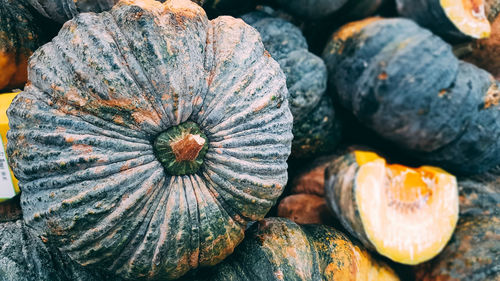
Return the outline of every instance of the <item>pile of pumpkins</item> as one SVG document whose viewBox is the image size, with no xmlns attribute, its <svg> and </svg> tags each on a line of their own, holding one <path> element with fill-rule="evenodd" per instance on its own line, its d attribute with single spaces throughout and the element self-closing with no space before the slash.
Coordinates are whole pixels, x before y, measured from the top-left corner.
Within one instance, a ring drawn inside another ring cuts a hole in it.
<svg viewBox="0 0 500 281">
<path fill-rule="evenodd" d="M 206 280 L 210 281 L 431 280 L 500 280 L 500 81 L 500 0 L 165 0 L 0 0 L 0 92 L 18 92 L 6 112 L 9 127 L 5 152 L 21 193 L 12 199 L 0 202 L 0 280 Z"/>
</svg>

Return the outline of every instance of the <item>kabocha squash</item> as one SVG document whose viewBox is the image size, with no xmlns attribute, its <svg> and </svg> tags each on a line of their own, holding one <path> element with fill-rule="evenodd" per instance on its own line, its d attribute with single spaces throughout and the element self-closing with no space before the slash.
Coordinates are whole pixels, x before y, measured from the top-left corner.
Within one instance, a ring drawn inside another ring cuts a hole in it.
<svg viewBox="0 0 500 281">
<path fill-rule="evenodd" d="M 3 90 L 22 87 L 26 81 L 27 77 L 27 62 L 29 57 L 45 40 L 44 36 L 37 22 L 34 14 L 29 8 L 24 1 L 14 0 L 0 0 L 0 91 Z"/>
<path fill-rule="evenodd" d="M 116 3 L 120 0 L 27 0 L 33 8 L 34 7 L 41 15 L 58 22 L 63 23 L 68 20 L 80 13 L 87 12 L 100 12 L 105 11 L 110 9 Z"/>
<path fill-rule="evenodd" d="M 424 166 L 417 168 L 412 168 L 396 164 L 388 164 L 385 159 L 373 152 L 360 150 L 354 150 L 331 162 L 325 173 L 325 189 L 327 202 L 346 229 L 366 246 L 395 261 L 405 264 L 417 264 L 430 259 L 437 255 L 445 246 L 452 234 L 458 219 L 458 191 L 455 177 L 436 167 Z"/>
<path fill-rule="evenodd" d="M 487 174 L 459 180 L 460 196 L 460 216 L 455 233 L 450 242 L 439 256 L 428 263 L 422 265 L 417 268 L 417 280 L 430 281 L 438 281 L 448 280 L 458 281 L 465 280 L 469 281 L 500 280 L 500 274 L 500 232 L 500 172 L 495 174 Z"/>
<path fill-rule="evenodd" d="M 82 265 L 97 267 L 130 279 L 175 279 L 195 267 L 213 265 L 224 259 L 243 238 L 247 222 L 262 218 L 275 202 L 287 180 L 287 159 L 290 153 L 292 118 L 288 105 L 285 75 L 265 50 L 258 33 L 240 19 L 222 17 L 209 21 L 201 7 L 187 0 L 173 0 L 162 3 L 150 0 L 120 1 L 110 12 L 81 14 L 64 25 L 58 36 L 35 52 L 30 61 L 30 85 L 15 98 L 8 111 L 10 130 L 8 136 L 8 152 L 10 163 L 22 189 L 21 203 L 26 223 Z"/>
<path fill-rule="evenodd" d="M 283 19 L 275 17 L 264 11 L 255 11 L 242 16 L 243 20 L 258 30 L 261 35 L 265 47 L 273 58 L 277 60 L 285 74 L 287 81 L 287 87 L 289 91 L 289 104 L 294 120 L 292 151 L 292 158 L 309 158 L 319 154 L 332 151 L 340 140 L 340 129 L 331 100 L 325 95 L 327 80 L 327 72 L 326 67 L 322 59 L 309 52 L 306 40 L 298 27 Z"/>
<path fill-rule="evenodd" d="M 413 19 L 422 26 L 431 30 L 435 33 L 447 39 L 453 40 L 469 38 L 484 38 L 489 37 L 491 30 L 490 24 L 485 13 L 485 0 L 462 0 L 458 1 L 452 0 L 396 0 L 398 11 L 400 15 Z"/>
<path fill-rule="evenodd" d="M 0 224 L 0 280 L 11 281 L 72 281 L 76 280 L 81 281 L 119 280 L 98 272 L 92 272 L 84 268 L 72 261 L 66 256 L 47 245 L 38 237 L 20 220 Z"/>
<path fill-rule="evenodd" d="M 277 0 L 277 3 L 287 11 L 306 20 L 318 20 L 334 16 L 345 18 L 361 18 L 372 14 L 380 7 L 384 0 L 296 0 L 292 1 L 284 0 Z"/>
<path fill-rule="evenodd" d="M 497 82 L 489 73 L 470 64 L 457 60 L 454 56 L 450 47 L 438 37 L 409 20 L 397 19 L 368 18 L 362 21 L 347 24 L 334 34 L 323 54 L 329 70 L 329 83 L 334 88 L 342 105 L 350 111 L 365 125 L 402 148 L 414 152 L 415 156 L 429 163 L 437 164 L 449 170 L 461 173 L 479 173 L 500 164 L 500 93 Z"/>
<path fill-rule="evenodd" d="M 348 239 L 345 235 L 331 227 L 316 225 L 310 225 L 300 226 L 287 219 L 279 218 L 268 218 L 253 225 L 249 230 L 243 243 L 236 249 L 234 254 L 229 257 L 220 264 L 201 274 L 198 280 L 215 281 L 279 281 L 283 280 L 292 281 L 302 281 L 319 280 L 330 281 L 357 280 L 361 281 L 374 280 L 399 280 L 395 273 L 387 265 L 372 258 L 368 252 Z"/>
</svg>

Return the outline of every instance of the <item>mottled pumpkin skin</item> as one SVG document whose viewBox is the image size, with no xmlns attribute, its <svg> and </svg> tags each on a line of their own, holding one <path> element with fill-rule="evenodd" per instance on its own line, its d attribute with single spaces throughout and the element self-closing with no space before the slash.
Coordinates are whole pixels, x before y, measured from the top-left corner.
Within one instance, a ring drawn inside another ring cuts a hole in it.
<svg viewBox="0 0 500 281">
<path fill-rule="evenodd" d="M 298 27 L 283 19 L 274 17 L 269 13 L 262 11 L 255 11 L 242 16 L 243 20 L 258 30 L 262 37 L 264 45 L 271 55 L 280 65 L 286 76 L 289 95 L 289 104 L 294 120 L 292 151 L 292 158 L 311 158 L 319 154 L 331 152 L 336 146 L 340 139 L 340 125 L 335 113 L 331 100 L 325 94 L 327 83 L 327 72 L 326 67 L 322 59 L 309 52 L 306 40 Z"/>
<path fill-rule="evenodd" d="M 465 280 L 469 281 L 498 280 L 500 276 L 500 234 L 500 172 L 489 173 L 467 178 L 459 179 L 460 205 L 460 217 L 454 235 L 442 253 L 433 260 L 421 266 L 416 269 L 417 280 L 432 281 L 458 281 Z"/>
<path fill-rule="evenodd" d="M 334 151 L 337 147 L 341 139 L 342 125 L 335 112 L 330 95 L 324 95 L 317 106 L 306 116 L 302 119 L 294 122 L 293 132 L 294 138 L 292 142 L 292 153 L 291 157 L 295 159 L 308 158 L 312 158 L 318 155 L 323 155 Z"/>
<path fill-rule="evenodd" d="M 417 157 L 450 170 L 463 173 L 475 173 L 484 171 L 500 163 L 500 127 L 499 92 L 497 83 L 489 73 L 470 64 L 457 60 L 451 51 L 451 47 L 438 37 L 409 20 L 403 19 L 369 19 L 348 25 L 334 35 L 324 51 L 323 56 L 329 69 L 329 84 L 335 88 L 340 101 L 349 110 L 364 124 L 385 138 L 405 149 L 413 151 Z"/>
<path fill-rule="evenodd" d="M 74 281 L 72 280 L 85 281 L 117 280 L 119 279 L 96 272 L 92 272 L 84 268 L 72 261 L 65 255 L 61 254 L 57 249 L 51 248 L 47 245 L 26 226 L 22 220 L 0 223 L 0 280 L 31 281 Z"/>
<path fill-rule="evenodd" d="M 330 210 L 332 210 L 342 225 L 350 234 L 355 236 L 363 245 L 371 250 L 376 251 L 374 246 L 366 235 L 356 202 L 355 195 L 356 174 L 359 169 L 354 153 L 347 153 L 331 161 L 325 171 L 325 198 Z"/>
<path fill-rule="evenodd" d="M 201 7 L 187 0 L 175 0 L 166 2 L 129 0 L 118 3 L 111 12 L 81 14 L 65 24 L 58 36 L 38 50 L 30 60 L 30 85 L 15 98 L 8 111 L 9 127 L 7 151 L 11 166 L 22 190 L 21 203 L 26 223 L 82 265 L 98 267 L 127 278 L 176 279 L 192 268 L 213 265 L 225 258 L 243 238 L 247 222 L 263 218 L 281 193 L 287 180 L 287 159 L 290 153 L 292 118 L 288 105 L 285 77 L 279 66 L 266 52 L 257 32 L 241 20 L 222 16 L 210 22 Z M 153 142 L 161 132 L 186 121 L 196 122 L 208 139 L 208 149 L 202 166 L 196 173 L 182 176 L 169 176 L 153 152 Z"/>
<path fill-rule="evenodd" d="M 60 23 L 63 23 L 68 20 L 80 13 L 89 12 L 99 12 L 106 11 L 112 8 L 114 4 L 120 0 L 26 0 L 42 15 Z"/>
<path fill-rule="evenodd" d="M 16 0 L 0 0 L 0 91 L 4 92 L 10 89 L 22 87 L 26 81 L 27 77 L 27 62 L 30 55 L 43 43 L 45 39 L 41 30 L 32 11 L 24 1 Z"/>
<path fill-rule="evenodd" d="M 241 245 L 237 248 L 233 254 L 220 264 L 201 274 L 198 280 L 217 281 L 278 281 L 285 280 L 289 281 L 332 280 L 399 280 L 392 270 L 388 266 L 373 259 L 368 252 L 350 241 L 344 234 L 328 226 L 312 225 L 300 226 L 289 220 L 282 218 L 268 218 L 253 225 L 248 231 L 247 236 Z"/>
</svg>

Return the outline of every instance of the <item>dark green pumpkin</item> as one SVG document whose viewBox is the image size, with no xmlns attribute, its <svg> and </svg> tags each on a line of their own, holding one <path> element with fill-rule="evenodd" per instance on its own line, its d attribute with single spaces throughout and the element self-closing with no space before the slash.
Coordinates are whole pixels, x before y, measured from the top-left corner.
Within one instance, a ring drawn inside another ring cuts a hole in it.
<svg viewBox="0 0 500 281">
<path fill-rule="evenodd" d="M 289 104 L 294 120 L 292 151 L 292 158 L 311 158 L 322 153 L 332 152 L 340 140 L 340 124 L 336 117 L 332 102 L 329 97 L 325 95 L 327 80 L 327 71 L 324 62 L 318 57 L 307 50 L 307 43 L 299 28 L 284 19 L 274 17 L 269 13 L 263 10 L 242 15 L 243 20 L 258 30 L 262 37 L 264 45 L 272 57 L 277 60 L 285 74 L 289 93 Z"/>
<path fill-rule="evenodd" d="M 0 91 L 4 92 L 10 89 L 21 88 L 27 80 L 27 64 L 29 56 L 45 41 L 45 37 L 41 29 L 40 23 L 33 12 L 24 0 L 0 0 Z"/>
<path fill-rule="evenodd" d="M 114 277 L 86 269 L 72 261 L 65 255 L 44 243 L 40 237 L 36 236 L 30 228 L 26 226 L 22 220 L 0 223 L 0 280 L 31 281 L 86 281 L 119 280 Z"/>
<path fill-rule="evenodd" d="M 60 23 L 63 23 L 68 20 L 80 13 L 87 12 L 100 12 L 105 11 L 111 9 L 112 6 L 120 0 L 26 0 L 33 7 L 42 15 Z"/>
<path fill-rule="evenodd" d="M 329 84 L 335 88 L 340 102 L 365 125 L 369 127 L 383 137 L 410 151 L 423 160 L 441 165 L 450 170 L 465 173 L 475 173 L 487 170 L 500 164 L 500 112 L 498 102 L 500 95 L 497 83 L 489 73 L 470 64 L 457 60 L 453 54 L 450 47 L 438 37 L 409 20 L 372 18 L 349 24 L 340 29 L 333 37 L 324 51 L 323 56 L 329 69 Z"/>
<path fill-rule="evenodd" d="M 460 196 L 460 216 L 455 233 L 447 246 L 438 257 L 416 269 L 417 279 L 425 281 L 441 281 L 445 280 L 464 281 L 500 280 L 500 274 L 500 225 L 500 174 L 500 173 L 489 173 L 459 180 Z"/>
<path fill-rule="evenodd" d="M 289 220 L 282 218 L 268 218 L 254 224 L 248 231 L 245 239 L 231 256 L 218 265 L 205 272 L 201 272 L 196 280 L 217 281 L 307 281 L 354 280 L 358 281 L 373 280 L 400 280 L 385 263 L 375 260 L 368 252 L 349 240 L 345 235 L 331 227 L 316 225 L 310 225 L 300 226 Z"/>
<path fill-rule="evenodd" d="M 82 14 L 64 25 L 58 36 L 42 47 L 32 56 L 30 66 L 30 85 L 15 98 L 8 111 L 10 131 L 7 151 L 11 166 L 22 190 L 21 203 L 26 223 L 81 264 L 101 268 L 129 279 L 174 279 L 199 266 L 210 266 L 224 259 L 243 238 L 247 222 L 262 218 L 274 204 L 287 181 L 287 159 L 290 154 L 292 119 L 288 104 L 285 76 L 278 65 L 266 52 L 258 33 L 239 19 L 224 17 L 209 21 L 200 6 L 186 0 L 172 0 L 164 3 L 149 0 L 119 2 L 110 12 Z M 172 173 L 168 167 L 186 161 L 197 161 L 205 141 L 209 146 L 197 172 L 175 168 Z M 177 132 L 170 142 L 155 142 L 172 128 Z M 175 147 L 172 154 L 162 154 L 164 145 Z M 191 130 L 187 123 L 195 123 L 198 130 Z"/>
<path fill-rule="evenodd" d="M 384 0 L 296 0 L 292 1 L 286 0 L 277 0 L 277 3 L 285 10 L 296 16 L 309 20 L 318 20 L 334 16 L 336 17 L 349 18 L 362 18 L 372 14 L 380 7 Z"/>
</svg>

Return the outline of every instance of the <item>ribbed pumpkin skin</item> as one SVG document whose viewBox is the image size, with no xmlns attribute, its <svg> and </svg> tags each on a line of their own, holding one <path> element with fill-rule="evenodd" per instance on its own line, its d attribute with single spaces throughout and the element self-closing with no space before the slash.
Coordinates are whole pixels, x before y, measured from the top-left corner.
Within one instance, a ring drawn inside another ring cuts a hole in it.
<svg viewBox="0 0 500 281">
<path fill-rule="evenodd" d="M 116 278 L 89 271 L 72 261 L 65 255 L 61 254 L 57 249 L 50 248 L 26 226 L 22 220 L 19 220 L 0 224 L 0 280 L 30 281 L 73 281 L 71 280 L 86 281 L 117 280 Z"/>
<path fill-rule="evenodd" d="M 323 56 L 329 69 L 329 84 L 337 90 L 339 99 L 359 120 L 385 138 L 406 149 L 414 151 L 416 156 L 428 161 L 439 164 L 447 169 L 463 173 L 474 173 L 484 171 L 500 163 L 500 112 L 498 103 L 499 95 L 498 85 L 490 74 L 470 64 L 456 60 L 449 45 L 436 36 L 409 20 L 401 19 L 368 19 L 347 26 L 333 37 L 324 51 Z"/>
<path fill-rule="evenodd" d="M 0 0 L 0 91 L 20 87 L 26 82 L 27 76 L 27 61 L 30 55 L 42 44 L 44 39 L 40 27 L 36 22 L 33 14 L 24 1 L 14 0 Z"/>
<path fill-rule="evenodd" d="M 500 235 L 500 174 L 497 170 L 495 174 L 489 173 L 459 180 L 460 204 L 460 219 L 453 237 L 440 255 L 433 260 L 417 268 L 417 280 L 430 281 L 469 281 L 498 280 L 500 276 Z"/>
<path fill-rule="evenodd" d="M 79 263 L 102 268 L 127 278 L 152 278 L 175 279 L 194 267 L 213 265 L 226 257 L 243 238 L 246 222 L 264 217 L 282 191 L 287 179 L 286 160 L 290 154 L 292 119 L 288 106 L 285 78 L 278 65 L 264 49 L 258 33 L 242 21 L 225 16 L 209 22 L 202 8 L 186 0 L 173 0 L 162 4 L 155 1 L 130 1 L 117 3 L 110 13 L 82 14 L 64 25 L 58 36 L 38 50 L 30 60 L 30 84 L 13 102 L 8 111 L 10 130 L 7 150 L 12 168 L 23 192 L 21 200 L 25 221 Z M 170 127 L 186 121 L 196 122 L 209 141 L 203 165 L 197 173 L 183 176 L 168 176 L 155 156 L 152 145 L 157 135 Z"/>
<path fill-rule="evenodd" d="M 87 12 L 99 12 L 106 11 L 112 8 L 114 4 L 120 0 L 26 0 L 41 14 L 44 16 L 60 23 L 63 23 L 68 20 L 80 13 Z"/>
<path fill-rule="evenodd" d="M 326 281 L 335 280 L 399 280 L 392 270 L 388 266 L 373 259 L 368 252 L 350 241 L 344 234 L 328 226 L 312 225 L 300 226 L 290 220 L 282 218 L 268 218 L 254 224 L 248 231 L 247 236 L 240 246 L 236 249 L 234 254 L 229 257 L 220 264 L 210 269 L 208 273 L 200 274 L 200 278 L 194 280 L 219 281 L 299 281 L 322 280 Z"/>
<path fill-rule="evenodd" d="M 287 79 L 287 87 L 289 91 L 289 104 L 294 120 L 292 151 L 292 158 L 309 158 L 322 153 L 331 152 L 340 141 L 340 125 L 336 117 L 331 99 L 325 95 L 327 83 L 327 69 L 322 59 L 308 51 L 307 43 L 299 28 L 284 19 L 274 17 L 263 11 L 255 11 L 242 16 L 243 20 L 258 30 L 262 37 L 265 48 L 269 51 L 272 57 L 277 60 Z"/>
</svg>

